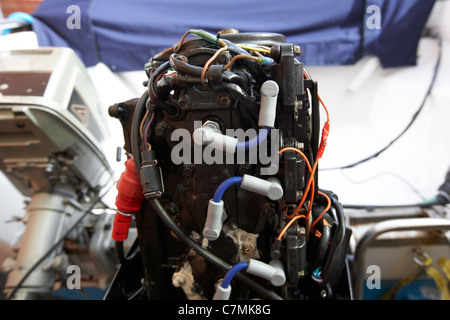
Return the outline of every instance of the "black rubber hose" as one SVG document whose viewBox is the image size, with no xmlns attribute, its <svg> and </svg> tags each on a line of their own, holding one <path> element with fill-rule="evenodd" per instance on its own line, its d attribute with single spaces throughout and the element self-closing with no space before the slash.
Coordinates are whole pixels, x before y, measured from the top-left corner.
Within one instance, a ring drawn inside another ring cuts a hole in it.
<svg viewBox="0 0 450 320">
<path fill-rule="evenodd" d="M 154 199 L 148 200 L 159 217 L 162 221 L 169 229 L 175 233 L 175 235 L 189 247 L 208 261 L 218 267 L 224 270 L 224 271 L 228 271 L 232 266 L 227 263 L 198 244 L 182 231 L 178 226 L 171 218 L 159 201 L 160 200 Z M 270 299 L 277 300 L 282 300 L 282 298 L 273 291 L 268 290 L 252 280 L 242 274 L 239 273 L 234 276 L 260 294 Z"/>
<path fill-rule="evenodd" d="M 347 247 L 344 243 L 346 236 L 346 231 L 344 213 L 342 204 L 333 196 L 330 196 L 333 208 L 335 209 L 338 221 L 338 225 L 337 229 L 332 237 L 330 246 L 329 251 L 327 255 L 327 260 L 323 273 L 322 278 L 326 284 L 328 282 L 333 282 L 337 280 L 336 277 L 340 275 L 343 269 L 345 262 L 346 249 Z"/>
<path fill-rule="evenodd" d="M 254 99 L 247 93 L 238 85 L 234 83 L 223 83 L 223 85 L 228 92 L 233 96 L 239 100 L 247 109 L 257 106 L 258 102 Z"/>
<path fill-rule="evenodd" d="M 255 79 L 259 85 L 262 85 L 268 78 L 261 66 L 256 62 L 254 60 L 246 59 L 241 59 L 241 63 L 248 69 Z M 228 50 L 235 54 L 239 54 L 250 55 L 248 52 L 234 43 L 230 41 L 223 38 L 221 39 L 227 44 L 228 48 Z"/>
<path fill-rule="evenodd" d="M 135 108 L 132 121 L 131 130 L 131 150 L 133 157 L 134 162 L 138 173 L 141 166 L 141 152 L 140 148 L 139 129 L 139 125 L 145 113 L 146 109 L 146 104 L 149 97 L 149 92 L 146 90 L 141 97 L 138 102 Z"/>
<path fill-rule="evenodd" d="M 170 57 L 170 66 L 176 71 L 180 73 L 189 75 L 200 79 L 203 71 L 203 67 L 195 66 L 183 61 L 176 58 L 176 54 L 172 54 Z M 222 72 L 223 81 L 230 83 L 236 83 L 246 91 L 247 85 L 244 79 L 236 74 L 230 71 L 226 70 Z"/>
<path fill-rule="evenodd" d="M 378 209 L 390 209 L 413 208 L 431 208 L 434 206 L 443 205 L 443 203 L 438 199 L 436 198 L 429 201 L 421 203 L 401 204 L 390 204 L 384 205 L 380 204 L 343 204 L 344 208 L 349 209 L 359 209 L 363 210 L 372 211 Z"/>
<path fill-rule="evenodd" d="M 202 77 L 201 76 L 203 70 L 203 67 L 195 66 L 181 60 L 177 59 L 178 54 L 172 54 L 169 59 L 170 65 L 172 68 L 178 72 L 187 74 L 198 77 Z"/>
<path fill-rule="evenodd" d="M 237 112 L 241 115 L 243 120 L 245 121 L 254 128 L 258 128 L 257 122 L 258 116 L 255 112 L 258 106 L 258 102 L 245 92 L 238 84 L 234 83 L 228 83 L 224 82 L 223 86 L 228 93 L 235 98 L 238 99 L 241 104 L 242 108 L 241 109 L 239 105 L 237 108 Z"/>
<path fill-rule="evenodd" d="M 233 72 L 225 70 L 225 71 L 222 72 L 223 81 L 229 83 L 234 83 L 240 86 L 242 89 L 243 90 L 247 91 L 248 90 L 247 86 L 247 82 L 240 76 Z"/>
<path fill-rule="evenodd" d="M 126 260 L 124 252 L 124 248 L 123 241 L 115 241 L 115 250 L 120 263 L 123 264 L 124 264 L 125 260 Z"/>
<path fill-rule="evenodd" d="M 331 234 L 329 226 L 325 225 L 323 225 L 322 234 L 319 243 L 317 253 L 317 258 L 316 258 L 319 264 L 322 263 L 325 257 L 328 250 Z"/>
<path fill-rule="evenodd" d="M 155 79 L 158 79 L 164 72 L 170 68 L 170 65 L 169 60 L 158 67 L 151 75 L 148 84 L 148 88 L 149 94 L 152 100 L 156 101 L 159 97 L 157 92 L 156 87 Z"/>
</svg>

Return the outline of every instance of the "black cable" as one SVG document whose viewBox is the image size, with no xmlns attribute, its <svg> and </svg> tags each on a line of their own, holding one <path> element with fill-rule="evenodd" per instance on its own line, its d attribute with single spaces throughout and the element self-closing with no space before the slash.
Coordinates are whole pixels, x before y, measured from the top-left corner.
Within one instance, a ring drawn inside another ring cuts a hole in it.
<svg viewBox="0 0 450 320">
<path fill-rule="evenodd" d="M 329 195 L 332 205 L 335 210 L 338 221 L 336 222 L 338 223 L 337 228 L 332 236 L 331 242 L 327 256 L 326 263 L 323 270 L 322 274 L 322 278 L 325 283 L 334 282 L 339 279 L 335 278 L 340 275 L 345 264 L 346 249 L 347 247 L 344 243 L 346 236 L 346 230 L 344 213 L 342 204 L 336 199 L 334 195 Z"/>
<path fill-rule="evenodd" d="M 434 86 L 435 80 L 436 80 L 441 61 L 442 51 L 442 40 L 439 34 L 434 35 L 434 37 L 438 41 L 439 51 L 437 60 L 434 68 L 434 72 L 428 88 L 424 97 L 418 109 L 414 114 L 412 118 L 405 128 L 392 140 L 384 147 L 378 151 L 371 155 L 367 157 L 350 164 L 342 166 L 337 167 L 323 168 L 319 169 L 322 171 L 329 170 L 327 171 L 342 169 L 347 169 L 355 167 L 361 164 L 373 159 L 377 157 L 389 148 L 406 133 L 415 121 L 420 113 L 424 107 L 426 102 L 429 97 Z"/>
<path fill-rule="evenodd" d="M 122 241 L 115 241 L 115 248 L 119 261 L 121 264 L 122 265 L 132 260 L 137 255 L 137 251 L 132 248 L 126 253 L 125 254 L 124 246 L 124 242 Z"/>
<path fill-rule="evenodd" d="M 244 91 L 248 91 L 248 84 L 246 80 L 241 76 L 233 72 L 228 70 L 223 70 L 225 71 L 222 71 L 223 82 L 232 83 L 234 83 L 240 86 Z"/>
<path fill-rule="evenodd" d="M 123 265 L 126 260 L 125 256 L 124 249 L 123 241 L 115 241 L 115 250 L 118 257 L 120 263 Z"/>
<path fill-rule="evenodd" d="M 203 67 L 195 66 L 188 63 L 177 58 L 181 55 L 175 53 L 170 56 L 169 61 L 171 67 L 178 72 L 188 74 L 193 76 L 200 77 L 202 73 L 203 69 Z"/>
<path fill-rule="evenodd" d="M 444 182 L 438 189 L 438 195 L 436 196 L 437 200 L 438 201 L 443 204 L 447 204 L 450 203 L 450 167 L 447 172 L 445 177 Z"/>
<path fill-rule="evenodd" d="M 143 292 L 144 292 L 144 288 L 142 285 L 140 288 L 136 290 L 136 292 L 131 295 L 131 296 L 126 299 L 128 300 L 133 300 L 137 297 Z"/>
<path fill-rule="evenodd" d="M 115 184 L 114 182 L 102 195 L 97 197 L 97 198 L 84 212 L 80 217 L 73 225 L 72 227 L 68 229 L 62 237 L 56 242 L 53 245 L 38 261 L 36 261 L 22 278 L 12 291 L 7 298 L 8 301 L 13 297 L 22 286 L 26 280 L 32 273 L 42 262 L 46 260 L 49 255 L 63 242 L 70 233 L 74 231 L 79 224 L 92 210 L 96 206 Z"/>
<path fill-rule="evenodd" d="M 233 97 L 237 99 L 241 104 L 234 107 L 234 108 L 239 115 L 245 123 L 253 128 L 258 129 L 259 127 L 257 122 L 258 116 L 255 111 L 258 105 L 256 100 L 254 99 L 242 89 L 242 87 L 237 84 L 233 83 L 228 83 L 224 82 L 223 86 L 228 93 Z"/>
<path fill-rule="evenodd" d="M 218 267 L 226 271 L 228 271 L 232 266 L 227 263 L 209 251 L 205 249 L 200 245 L 194 241 L 180 229 L 176 223 L 174 222 L 161 204 L 158 199 L 150 199 L 150 203 L 158 216 L 162 221 L 169 229 L 175 233 L 175 235 L 189 247 L 191 248 L 197 253 L 208 261 Z M 267 289 L 250 279 L 244 275 L 239 273 L 234 276 L 260 294 L 270 299 L 277 300 L 282 300 L 282 298 L 274 292 Z"/>
<path fill-rule="evenodd" d="M 141 152 L 139 135 L 139 125 L 141 120 L 144 115 L 146 108 L 147 101 L 149 97 L 149 92 L 146 90 L 141 97 L 136 105 L 133 116 L 131 128 L 131 150 L 136 169 L 141 167 Z M 149 85 L 150 87 L 150 82 Z"/>
<path fill-rule="evenodd" d="M 381 204 L 343 204 L 344 209 L 354 209 L 371 211 L 377 209 L 391 209 L 414 208 L 419 208 L 423 209 L 432 208 L 435 206 L 444 206 L 450 203 L 450 197 L 448 191 L 450 191 L 450 170 L 446 176 L 446 181 L 438 188 L 438 193 L 435 197 L 425 201 L 417 203 L 403 204 L 389 204 L 385 205 Z"/>
<path fill-rule="evenodd" d="M 344 204 L 344 208 L 349 209 L 363 209 L 367 210 L 382 209 L 410 208 L 431 208 L 435 206 L 444 206 L 450 203 L 450 167 L 446 174 L 443 184 L 438 188 L 438 192 L 435 197 L 425 201 L 419 203 L 405 204 L 377 205 L 361 204 Z"/>
<path fill-rule="evenodd" d="M 444 203 L 437 198 L 434 198 L 429 201 L 424 202 L 420 203 L 404 204 L 380 205 L 374 204 L 376 205 L 364 204 L 345 204 L 342 206 L 346 209 L 363 209 L 371 211 L 371 210 L 380 209 L 388 209 L 415 208 L 430 208 L 437 205 L 444 205 Z"/>
<path fill-rule="evenodd" d="M 152 99 L 156 103 L 157 98 L 159 98 L 158 94 L 157 93 L 155 81 L 156 80 L 165 72 L 170 68 L 170 64 L 169 61 L 166 61 L 157 68 L 151 75 L 148 84 L 148 90 L 149 94 Z"/>
</svg>

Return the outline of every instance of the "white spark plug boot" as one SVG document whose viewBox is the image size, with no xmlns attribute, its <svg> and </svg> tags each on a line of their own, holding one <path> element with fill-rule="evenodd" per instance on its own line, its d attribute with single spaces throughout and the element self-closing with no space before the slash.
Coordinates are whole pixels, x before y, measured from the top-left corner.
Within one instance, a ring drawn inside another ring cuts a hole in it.
<svg viewBox="0 0 450 320">
<path fill-rule="evenodd" d="M 267 280 L 271 282 L 275 286 L 282 286 L 285 282 L 285 276 L 282 264 L 279 260 L 272 260 L 271 262 L 273 265 L 262 262 L 254 259 L 250 259 L 249 262 L 248 267 L 246 271 L 249 273 Z"/>
<path fill-rule="evenodd" d="M 224 203 L 222 200 L 218 203 L 213 201 L 213 199 L 210 199 L 208 206 L 206 222 L 205 223 L 203 231 L 203 235 L 207 240 L 213 241 L 217 239 L 220 235 L 225 217 L 224 210 Z"/>
<path fill-rule="evenodd" d="M 279 200 L 283 195 L 283 190 L 280 181 L 274 177 L 272 177 L 266 180 L 249 175 L 245 174 L 242 178 L 241 188 L 250 191 L 263 195 L 267 197 L 272 200 Z"/>
<path fill-rule="evenodd" d="M 278 84 L 272 80 L 268 80 L 263 83 L 260 90 L 261 94 L 260 110 L 258 123 L 259 127 L 263 127 L 272 128 L 274 127 L 276 114 L 277 100 L 279 89 Z"/>
<path fill-rule="evenodd" d="M 215 293 L 213 297 L 213 300 L 229 300 L 231 293 L 231 286 L 230 284 L 227 288 L 223 288 L 220 283 L 216 286 L 216 290 Z"/>
<path fill-rule="evenodd" d="M 204 145 L 208 144 L 215 149 L 227 152 L 228 153 L 234 153 L 236 149 L 236 145 L 238 141 L 238 139 L 234 137 L 227 136 L 222 134 L 218 128 L 214 125 L 206 124 L 199 128 L 194 131 L 193 136 L 194 143 L 198 145 Z"/>
<path fill-rule="evenodd" d="M 276 269 L 275 273 L 272 275 L 272 279 L 271 281 L 274 286 L 280 286 L 284 284 L 286 280 L 286 278 L 283 265 L 281 261 L 279 260 L 272 260 L 269 262 L 269 266 L 270 265 Z"/>
</svg>

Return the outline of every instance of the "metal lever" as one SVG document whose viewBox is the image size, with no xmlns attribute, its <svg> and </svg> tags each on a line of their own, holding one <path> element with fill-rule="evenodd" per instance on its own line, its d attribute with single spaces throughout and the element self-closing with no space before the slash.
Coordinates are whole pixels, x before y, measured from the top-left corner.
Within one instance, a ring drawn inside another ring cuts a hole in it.
<svg viewBox="0 0 450 320">
<path fill-rule="evenodd" d="M 377 237 L 385 233 L 396 231 L 408 231 L 412 230 L 429 231 L 439 231 L 450 230 L 450 220 L 442 218 L 414 218 L 412 219 L 399 219 L 384 221 L 376 224 L 366 232 L 358 242 L 356 246 L 353 264 L 353 281 L 354 299 L 358 300 L 362 300 L 363 296 L 364 274 L 363 266 L 364 266 L 366 250 Z"/>
</svg>

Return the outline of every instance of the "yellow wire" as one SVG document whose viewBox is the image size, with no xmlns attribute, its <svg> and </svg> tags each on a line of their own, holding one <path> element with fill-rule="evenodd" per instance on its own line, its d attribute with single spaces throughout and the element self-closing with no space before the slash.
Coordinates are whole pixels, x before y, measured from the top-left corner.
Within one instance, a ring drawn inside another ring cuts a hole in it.
<svg viewBox="0 0 450 320">
<path fill-rule="evenodd" d="M 270 52 L 270 50 L 265 48 L 257 47 L 256 48 L 254 47 L 246 46 L 244 45 L 240 45 L 238 46 L 244 49 L 256 51 L 263 52 L 269 54 Z"/>
<path fill-rule="evenodd" d="M 221 69 L 226 70 L 227 70 L 234 64 L 236 60 L 241 59 L 248 59 L 257 61 L 259 60 L 258 57 L 246 55 L 235 55 L 230 62 Z"/>
<path fill-rule="evenodd" d="M 143 129 L 142 131 L 144 123 L 149 114 L 149 112 L 148 108 L 140 124 L 140 128 L 139 129 L 141 138 L 142 140 L 143 134 Z"/>
</svg>

